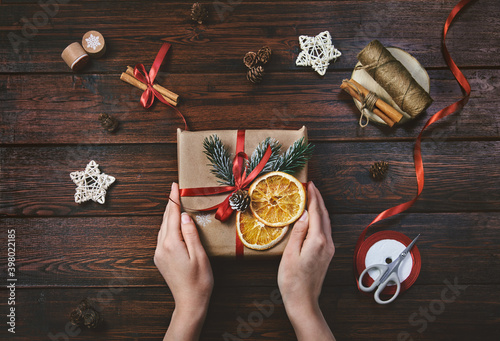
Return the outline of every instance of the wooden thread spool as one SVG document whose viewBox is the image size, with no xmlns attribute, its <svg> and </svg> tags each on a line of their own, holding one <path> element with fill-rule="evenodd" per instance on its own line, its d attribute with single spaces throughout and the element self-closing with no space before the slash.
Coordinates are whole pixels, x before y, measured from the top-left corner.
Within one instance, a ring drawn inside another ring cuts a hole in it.
<svg viewBox="0 0 500 341">
<path fill-rule="evenodd" d="M 106 45 L 105 40 L 101 33 L 97 31 L 92 30 L 85 33 L 82 39 L 82 45 L 84 49 L 90 56 L 94 58 L 98 58 L 102 56 L 106 51 Z"/>
<path fill-rule="evenodd" d="M 86 65 L 89 60 L 89 56 L 78 42 L 74 42 L 65 48 L 61 55 L 62 58 L 70 68 L 74 71 L 78 71 L 82 69 Z"/>
</svg>

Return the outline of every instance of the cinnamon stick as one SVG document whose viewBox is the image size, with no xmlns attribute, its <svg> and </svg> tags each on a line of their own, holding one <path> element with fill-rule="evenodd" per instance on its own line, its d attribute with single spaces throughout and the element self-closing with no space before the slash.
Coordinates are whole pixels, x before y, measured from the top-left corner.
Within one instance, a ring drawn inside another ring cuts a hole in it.
<svg viewBox="0 0 500 341">
<path fill-rule="evenodd" d="M 130 84 L 144 91 L 147 89 L 147 85 L 138 80 L 132 76 L 126 73 L 122 73 L 120 77 L 121 80 Z M 174 101 L 168 97 L 162 94 L 162 97 L 169 103 L 174 106 L 177 106 L 177 102 Z"/>
<path fill-rule="evenodd" d="M 362 101 L 358 93 L 345 82 L 343 82 L 340 86 L 340 88 L 347 92 L 349 94 L 358 101 L 362 103 Z M 382 119 L 385 123 L 391 127 L 393 126 L 395 122 L 393 121 L 387 116 L 377 108 L 373 108 L 373 113 L 375 114 Z"/>
<path fill-rule="evenodd" d="M 174 102 L 178 102 L 179 97 L 180 96 L 175 93 L 155 83 L 154 82 L 153 87 L 153 88 L 159 92 L 165 97 L 165 96 L 169 98 Z M 134 73 L 134 68 L 130 66 L 127 66 L 127 69 L 126 73 L 135 78 Z"/>
<path fill-rule="evenodd" d="M 393 121 L 397 123 L 398 122 L 402 119 L 403 115 L 390 105 L 381 99 L 379 98 L 376 103 L 375 105 L 383 112 L 384 112 L 386 116 L 390 117 Z M 362 92 L 363 96 L 367 95 L 369 91 L 353 79 L 348 80 L 351 82 Z"/>
</svg>

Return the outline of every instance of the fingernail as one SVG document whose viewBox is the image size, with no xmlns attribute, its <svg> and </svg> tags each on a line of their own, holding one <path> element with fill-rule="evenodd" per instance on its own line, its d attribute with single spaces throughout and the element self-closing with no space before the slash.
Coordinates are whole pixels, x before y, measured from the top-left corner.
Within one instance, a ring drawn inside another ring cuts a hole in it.
<svg viewBox="0 0 500 341">
<path fill-rule="evenodd" d="M 173 187 L 175 183 L 176 182 L 172 182 L 171 186 L 171 190 L 170 193 L 166 194 L 167 197 L 170 198 L 170 194 L 171 194 Z"/>
<path fill-rule="evenodd" d="M 308 214 L 307 210 L 304 210 L 304 211 L 299 220 L 299 221 L 303 221 L 307 220 Z"/>
<path fill-rule="evenodd" d="M 186 213 L 182 213 L 181 215 L 181 219 L 182 223 L 190 223 L 192 221 L 190 216 Z"/>
</svg>

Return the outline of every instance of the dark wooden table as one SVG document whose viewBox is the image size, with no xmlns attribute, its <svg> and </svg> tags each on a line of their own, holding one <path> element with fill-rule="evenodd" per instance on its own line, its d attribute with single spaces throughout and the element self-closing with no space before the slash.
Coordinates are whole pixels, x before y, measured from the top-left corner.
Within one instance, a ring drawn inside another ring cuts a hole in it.
<svg viewBox="0 0 500 341">
<path fill-rule="evenodd" d="M 466 109 L 437 123 L 427 132 L 422 146 L 426 180 L 423 195 L 409 211 L 381 223 L 373 230 L 398 230 L 409 236 L 422 233 L 418 245 L 422 255 L 422 270 L 416 284 L 391 304 L 383 307 L 356 289 L 352 267 L 353 248 L 360 232 L 380 211 L 411 199 L 417 191 L 412 156 L 414 141 L 428 117 L 463 96 L 441 54 L 442 26 L 457 0 L 343 1 L 262 1 L 220 0 L 209 3 L 210 19 L 203 26 L 190 21 L 190 1 L 65 1 L 47 8 L 34 0 L 2 0 L 0 6 L 0 118 L 1 316 L 1 339 L 10 340 L 160 340 L 166 329 L 174 306 L 172 296 L 152 261 L 157 233 L 171 182 L 177 179 L 176 128 L 184 126 L 172 110 L 157 102 L 149 111 L 139 106 L 140 91 L 118 80 L 126 66 L 142 62 L 149 68 L 163 41 L 173 45 L 157 81 L 182 96 L 181 109 L 193 130 L 258 128 L 295 129 L 305 124 L 317 149 L 309 167 L 309 176 L 322 192 L 331 215 L 336 253 L 326 278 L 320 303 L 337 340 L 497 340 L 500 329 L 500 170 L 499 80 L 500 73 L 498 0 L 476 0 L 455 20 L 447 41 L 451 54 L 471 82 L 473 93 Z M 343 78 L 349 77 L 359 51 L 375 37 L 387 46 L 398 46 L 415 56 L 429 72 L 433 105 L 417 120 L 392 131 L 372 125 L 362 129 L 357 125 L 358 114 L 352 100 L 338 88 Z M 255 304 L 264 302 L 277 292 L 276 276 L 279 260 L 251 261 L 211 259 L 216 283 L 201 340 L 295 340 L 295 335 L 281 304 L 273 304 L 271 313 L 261 319 Z M 327 29 L 343 54 L 322 78 L 309 68 L 295 66 L 299 35 L 315 35 Z M 102 171 L 117 178 L 108 193 L 105 204 L 73 202 L 75 187 L 68 173 L 83 169 L 90 160 L 97 160 Z M 59 56 L 63 48 L 93 28 L 106 37 L 109 49 L 104 57 L 93 61 L 80 73 L 72 73 Z M 98 330 L 73 330 L 67 326 L 69 313 L 83 297 L 96 301 L 106 323 Z M 8 333 L 7 230 L 15 230 L 16 256 L 16 334 Z M 274 53 L 261 85 L 253 85 L 245 79 L 244 53 L 269 45 Z M 382 159 L 391 164 L 386 180 L 374 183 L 367 174 L 371 163 Z M 110 113 L 121 121 L 120 129 L 112 135 L 100 127 L 99 113 Z M 446 283 L 459 283 L 452 292 Z"/>
</svg>

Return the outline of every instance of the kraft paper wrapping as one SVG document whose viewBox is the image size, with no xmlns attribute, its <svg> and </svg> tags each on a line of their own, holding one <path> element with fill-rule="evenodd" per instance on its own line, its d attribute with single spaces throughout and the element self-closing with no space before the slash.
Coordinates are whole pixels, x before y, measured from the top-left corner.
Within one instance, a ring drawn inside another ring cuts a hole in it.
<svg viewBox="0 0 500 341">
<path fill-rule="evenodd" d="M 211 167 L 203 149 L 203 138 L 216 134 L 228 148 L 234 158 L 236 148 L 237 130 L 222 130 L 202 131 L 194 132 L 177 129 L 178 154 L 179 188 L 207 187 L 220 186 L 215 176 L 210 172 Z M 195 210 L 211 207 L 225 200 L 228 194 L 191 197 L 180 197 L 183 210 L 187 211 L 196 223 L 203 246 L 209 256 L 218 256 L 235 257 L 235 245 L 237 236 L 236 227 L 236 212 L 225 222 L 221 222 L 215 219 L 215 211 L 200 212 Z M 307 141 L 307 130 L 305 126 L 298 130 L 246 130 L 245 137 L 245 152 L 250 157 L 258 144 L 268 137 L 276 138 L 282 145 L 282 153 L 297 140 L 304 136 Z M 280 256 L 287 244 L 291 229 L 290 228 L 287 234 L 274 248 L 262 251 L 252 250 L 244 247 L 244 257 Z M 307 182 L 307 166 L 299 172 L 293 175 L 303 183 Z"/>
</svg>

